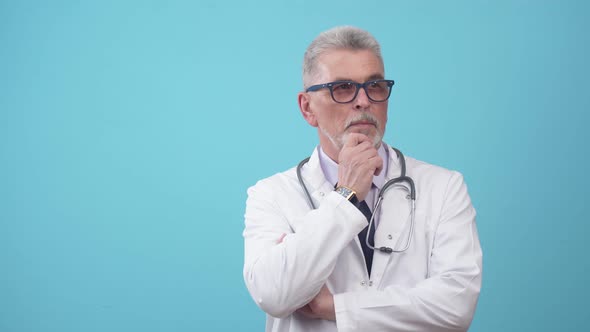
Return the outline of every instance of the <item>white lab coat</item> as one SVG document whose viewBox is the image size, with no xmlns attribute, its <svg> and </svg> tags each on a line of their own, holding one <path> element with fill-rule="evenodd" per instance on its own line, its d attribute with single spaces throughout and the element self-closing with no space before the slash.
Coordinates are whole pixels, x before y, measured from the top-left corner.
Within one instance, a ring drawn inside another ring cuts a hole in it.
<svg viewBox="0 0 590 332">
<path fill-rule="evenodd" d="M 298 181 L 295 168 L 262 180 L 249 189 L 245 217 L 245 252 L 244 279 L 249 292 L 259 307 L 267 313 L 267 331 L 466 331 L 472 320 L 480 291 L 482 271 L 482 253 L 475 223 L 475 212 L 461 174 L 406 157 L 407 175 L 413 178 L 416 186 L 416 205 L 415 228 L 410 247 L 405 252 L 388 254 L 375 250 L 370 280 L 367 273 L 364 257 L 357 234 L 368 224 L 363 214 L 334 190 L 324 177 L 316 148 L 308 163 L 302 169 L 302 176 L 317 207 L 312 211 Z M 385 195 L 379 224 L 375 233 L 375 245 L 402 248 L 409 233 L 409 219 L 410 207 L 404 189 L 392 189 Z M 325 283 L 334 296 L 336 321 L 308 319 L 295 311 L 314 298 Z M 394 151 L 388 147 L 389 164 L 386 180 L 400 176 L 400 164 Z M 287 234 L 283 241 L 278 243 L 282 234 Z"/>
</svg>

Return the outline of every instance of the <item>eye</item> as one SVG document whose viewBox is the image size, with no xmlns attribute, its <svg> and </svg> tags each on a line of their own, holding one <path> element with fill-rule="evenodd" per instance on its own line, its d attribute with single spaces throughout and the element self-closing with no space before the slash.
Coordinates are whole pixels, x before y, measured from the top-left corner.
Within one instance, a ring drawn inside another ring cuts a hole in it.
<svg viewBox="0 0 590 332">
<path fill-rule="evenodd" d="M 332 89 L 334 90 L 332 91 L 339 92 L 352 91 L 357 88 L 356 87 L 353 83 L 349 82 L 340 82 L 342 83 L 337 83 L 333 85 Z"/>
<path fill-rule="evenodd" d="M 383 81 L 369 81 L 371 82 L 367 82 L 367 88 L 373 90 L 383 90 L 388 88 L 387 82 Z"/>
</svg>

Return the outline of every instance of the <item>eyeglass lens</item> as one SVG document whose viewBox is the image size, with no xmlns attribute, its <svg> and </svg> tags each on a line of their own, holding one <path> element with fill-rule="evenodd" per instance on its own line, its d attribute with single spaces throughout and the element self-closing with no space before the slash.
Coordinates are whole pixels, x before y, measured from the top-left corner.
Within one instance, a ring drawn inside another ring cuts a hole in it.
<svg viewBox="0 0 590 332">
<path fill-rule="evenodd" d="M 352 101 L 357 95 L 357 91 L 360 87 L 360 85 L 350 82 L 343 82 L 334 84 L 331 89 L 332 91 L 332 95 L 335 101 L 343 103 Z M 371 100 L 378 102 L 384 101 L 388 99 L 390 91 L 390 87 L 386 81 L 374 81 L 372 82 L 368 82 L 364 85 L 366 93 Z"/>
</svg>

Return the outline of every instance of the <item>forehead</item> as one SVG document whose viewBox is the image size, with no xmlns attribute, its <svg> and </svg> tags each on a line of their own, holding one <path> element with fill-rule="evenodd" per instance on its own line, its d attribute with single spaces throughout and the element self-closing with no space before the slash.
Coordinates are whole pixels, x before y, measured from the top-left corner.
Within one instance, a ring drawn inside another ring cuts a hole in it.
<svg viewBox="0 0 590 332">
<path fill-rule="evenodd" d="M 337 49 L 324 52 L 318 59 L 317 65 L 318 73 L 318 78 L 323 81 L 350 80 L 361 82 L 372 79 L 384 78 L 384 67 L 382 61 L 370 50 L 358 50 Z"/>
</svg>

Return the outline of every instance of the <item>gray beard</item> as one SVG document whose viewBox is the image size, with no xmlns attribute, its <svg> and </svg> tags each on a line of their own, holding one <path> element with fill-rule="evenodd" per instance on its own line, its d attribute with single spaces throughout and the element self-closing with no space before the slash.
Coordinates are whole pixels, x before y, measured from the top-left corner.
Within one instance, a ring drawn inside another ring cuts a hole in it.
<svg viewBox="0 0 590 332">
<path fill-rule="evenodd" d="M 337 136 L 333 136 L 328 133 L 323 127 L 318 127 L 321 131 L 331 142 L 335 146 L 340 150 L 342 149 L 344 145 L 347 140 L 350 133 L 346 132 L 342 134 Z M 383 134 L 378 131 L 373 139 L 373 145 L 377 150 L 380 146 L 382 141 Z M 360 131 L 359 133 L 363 134 L 368 136 L 368 131 Z"/>
<path fill-rule="evenodd" d="M 318 127 L 321 131 L 332 143 L 335 146 L 340 150 L 342 149 L 344 145 L 347 140 L 350 133 L 346 132 L 342 134 L 337 136 L 333 136 L 328 133 L 323 127 Z M 377 119 L 368 113 L 364 112 L 357 116 L 351 119 L 346 123 L 345 128 L 347 128 L 353 123 L 359 121 L 371 121 L 377 128 L 381 127 Z M 377 132 L 373 140 L 373 145 L 377 150 L 381 143 L 383 137 L 383 133 L 376 130 Z M 369 131 L 361 131 L 360 133 L 368 136 Z"/>
</svg>

